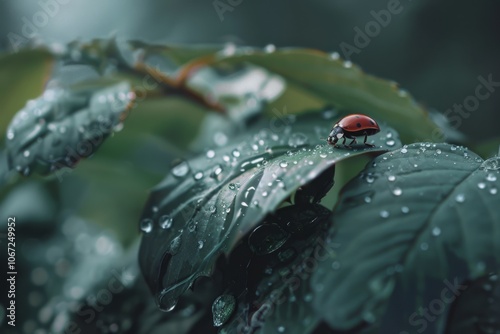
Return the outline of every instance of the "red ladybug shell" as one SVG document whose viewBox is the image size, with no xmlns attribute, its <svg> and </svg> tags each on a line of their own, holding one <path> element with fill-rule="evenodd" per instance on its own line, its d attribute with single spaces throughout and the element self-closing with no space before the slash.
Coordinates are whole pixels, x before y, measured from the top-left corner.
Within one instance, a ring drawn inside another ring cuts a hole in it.
<svg viewBox="0 0 500 334">
<path fill-rule="evenodd" d="M 371 129 L 372 130 L 376 130 L 377 133 L 380 129 L 378 125 L 375 120 L 365 115 L 361 114 L 351 114 L 341 119 L 337 124 L 340 127 L 344 130 L 350 132 L 354 132 Z"/>
</svg>

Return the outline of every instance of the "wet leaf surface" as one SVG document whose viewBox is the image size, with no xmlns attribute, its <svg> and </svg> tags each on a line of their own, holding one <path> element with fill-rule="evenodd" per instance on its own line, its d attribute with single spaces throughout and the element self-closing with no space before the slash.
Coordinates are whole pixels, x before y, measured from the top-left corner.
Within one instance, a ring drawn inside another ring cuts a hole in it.
<svg viewBox="0 0 500 334">
<path fill-rule="evenodd" d="M 279 131 L 273 132 L 263 124 L 259 124 L 249 134 L 236 138 L 223 147 L 208 150 L 203 154 L 190 160 L 180 162 L 172 168 L 166 178 L 154 189 L 146 205 L 140 224 L 143 236 L 140 252 L 141 269 L 152 291 L 156 294 L 158 305 L 165 310 L 173 309 L 178 298 L 198 277 L 210 275 L 213 265 L 220 254 L 228 253 L 240 239 L 255 228 L 258 223 L 298 189 L 312 181 L 339 161 L 354 156 L 366 154 L 378 154 L 400 145 L 397 135 L 393 130 L 384 126 L 382 132 L 369 138 L 377 147 L 371 148 L 360 145 L 351 148 L 333 148 L 320 138 L 325 138 L 330 129 L 330 124 L 323 122 L 323 113 L 313 113 L 300 117 L 292 117 L 287 120 L 288 124 Z M 161 225 L 164 220 L 172 220 L 165 229 Z M 387 145 L 388 135 L 391 142 Z"/>
<path fill-rule="evenodd" d="M 448 289 L 450 293 L 460 291 L 461 285 L 465 280 L 477 278 L 499 267 L 500 212 L 498 208 L 500 177 L 495 158 L 486 162 L 465 148 L 444 144 L 421 143 L 408 146 L 377 157 L 360 176 L 346 186 L 334 211 L 334 223 L 329 235 L 330 242 L 340 245 L 331 260 L 323 262 L 313 276 L 312 285 L 323 284 L 330 287 L 328 294 L 320 293 L 315 295 L 314 305 L 333 328 L 348 329 L 365 322 L 381 325 L 381 332 L 413 332 L 424 315 L 416 312 L 429 308 L 444 289 Z M 435 332 L 444 326 L 445 317 L 437 317 L 449 309 L 449 303 L 442 302 L 442 309 L 432 322 L 424 320 L 427 325 L 426 332 Z"/>
</svg>

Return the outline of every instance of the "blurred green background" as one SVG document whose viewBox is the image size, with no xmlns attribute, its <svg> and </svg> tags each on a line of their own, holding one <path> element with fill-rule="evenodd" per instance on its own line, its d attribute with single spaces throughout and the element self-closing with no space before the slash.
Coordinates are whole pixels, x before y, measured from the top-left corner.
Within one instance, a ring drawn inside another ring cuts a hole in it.
<svg viewBox="0 0 500 334">
<path fill-rule="evenodd" d="M 22 34 L 27 21 L 33 23 L 38 19 L 39 27 L 35 26 L 38 36 L 22 42 L 48 41 L 53 42 L 68 42 L 78 38 L 87 39 L 115 35 L 122 38 L 142 39 L 150 42 L 184 44 L 232 42 L 243 45 L 264 46 L 271 43 L 278 47 L 293 46 L 316 48 L 330 52 L 337 51 L 342 55 L 340 48 L 342 42 L 354 45 L 355 27 L 364 28 L 373 18 L 370 12 L 388 8 L 389 0 L 352 1 L 298 1 L 294 0 L 262 1 L 234 0 L 230 3 L 237 4 L 219 16 L 212 0 L 148 0 L 144 1 L 118 0 L 96 1 L 64 0 L 17 1 L 5 0 L 0 2 L 0 48 L 10 49 L 9 33 Z M 500 2 L 493 0 L 481 0 L 473 3 L 464 1 L 405 0 L 400 2 L 401 12 L 391 17 L 391 22 L 385 27 L 358 53 L 352 55 L 351 59 L 369 73 L 398 82 L 425 105 L 443 111 L 473 94 L 478 82 L 477 77 L 491 75 L 500 82 L 500 24 L 498 17 Z M 459 129 L 479 140 L 497 136 L 497 107 L 500 101 L 500 93 L 494 92 L 488 100 L 484 100 Z M 54 14 L 47 20 L 36 16 L 44 7 Z"/>
</svg>

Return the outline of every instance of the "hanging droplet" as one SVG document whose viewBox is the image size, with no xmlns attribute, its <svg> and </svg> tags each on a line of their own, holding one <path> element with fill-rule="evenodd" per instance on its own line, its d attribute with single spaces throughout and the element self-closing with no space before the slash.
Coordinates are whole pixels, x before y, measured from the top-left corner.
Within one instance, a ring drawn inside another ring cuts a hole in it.
<svg viewBox="0 0 500 334">
<path fill-rule="evenodd" d="M 173 218 L 168 215 L 164 215 L 159 218 L 159 224 L 162 229 L 168 229 L 172 226 L 173 220 Z"/>
<path fill-rule="evenodd" d="M 275 251 L 281 247 L 288 239 L 290 235 L 283 230 L 279 225 L 272 223 L 274 224 L 264 224 L 259 226 L 252 231 L 248 239 L 248 243 L 252 252 L 258 255 L 263 255 L 271 253 Z"/>
<path fill-rule="evenodd" d="M 166 293 L 162 292 L 159 297 L 158 300 L 158 306 L 161 311 L 166 312 L 170 312 L 174 310 L 179 300 L 175 299 L 168 298 Z"/>
<path fill-rule="evenodd" d="M 236 303 L 234 296 L 227 294 L 225 294 L 220 296 L 213 302 L 212 307 L 213 324 L 215 327 L 219 327 L 225 324 L 229 319 L 233 313 L 235 309 Z"/>
<path fill-rule="evenodd" d="M 147 217 L 140 222 L 140 228 L 143 232 L 148 233 L 152 231 L 153 225 L 153 221 Z"/>
</svg>

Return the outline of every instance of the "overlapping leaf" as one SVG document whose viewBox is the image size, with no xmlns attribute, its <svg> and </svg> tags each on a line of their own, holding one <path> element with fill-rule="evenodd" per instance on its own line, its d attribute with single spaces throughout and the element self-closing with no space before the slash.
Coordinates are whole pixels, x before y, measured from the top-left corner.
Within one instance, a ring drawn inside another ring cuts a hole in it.
<svg viewBox="0 0 500 334">
<path fill-rule="evenodd" d="M 382 333 L 414 333 L 424 321 L 426 326 L 420 332 L 438 333 L 444 326 L 444 316 L 450 305 L 450 296 L 461 292 L 463 280 L 477 278 L 500 267 L 500 218 L 499 201 L 500 175 L 496 158 L 486 161 L 464 148 L 445 144 L 414 144 L 378 157 L 359 177 L 347 185 L 334 212 L 334 224 L 330 232 L 330 242 L 340 245 L 330 261 L 324 261 L 313 275 L 312 285 L 324 284 L 330 293 L 316 293 L 314 305 L 333 328 L 348 329 L 365 322 L 370 323 L 377 322 Z M 426 320 L 423 311 L 433 309 L 435 321 Z"/>
<path fill-rule="evenodd" d="M 88 89 L 76 91 L 60 89 L 47 89 L 40 98 L 28 102 L 25 107 L 16 114 L 8 128 L 6 145 L 10 169 L 14 168 L 23 174 L 28 175 L 35 170 L 40 173 L 45 174 L 52 172 L 64 167 L 72 167 L 82 158 L 90 156 L 116 128 L 121 122 L 134 97 L 130 87 L 127 83 L 120 83 L 104 89 Z"/>
<path fill-rule="evenodd" d="M 141 268 L 152 291 L 157 294 L 158 304 L 164 309 L 170 309 L 182 293 L 201 275 L 208 275 L 218 255 L 229 252 L 234 244 L 244 235 L 251 230 L 268 214 L 300 187 L 310 182 L 337 162 L 352 156 L 385 151 L 399 145 L 397 134 L 385 126 L 382 132 L 372 137 L 375 148 L 357 146 L 355 150 L 331 148 L 323 139 L 330 129 L 329 123 L 325 123 L 323 114 L 316 113 L 299 117 L 286 118 L 287 125 L 273 131 L 264 124 L 259 124 L 254 132 L 233 140 L 223 147 L 179 164 L 172 169 L 167 177 L 154 189 L 145 209 L 141 222 L 141 228 L 144 232 L 140 253 Z"/>
</svg>

